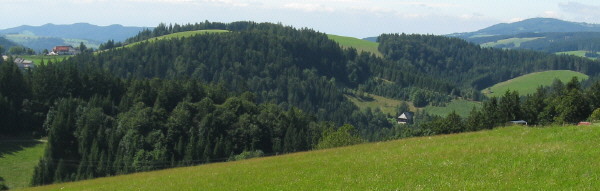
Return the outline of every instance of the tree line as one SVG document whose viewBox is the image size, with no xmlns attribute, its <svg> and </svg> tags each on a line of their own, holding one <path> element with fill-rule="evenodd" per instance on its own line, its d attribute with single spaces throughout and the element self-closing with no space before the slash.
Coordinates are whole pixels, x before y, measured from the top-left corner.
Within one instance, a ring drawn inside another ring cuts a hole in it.
<svg viewBox="0 0 600 191">
<path fill-rule="evenodd" d="M 600 81 L 594 81 L 588 88 L 583 88 L 581 82 L 575 77 L 566 84 L 556 79 L 550 87 L 539 87 L 535 93 L 527 95 L 520 95 L 515 91 L 508 91 L 502 96 L 498 98 L 493 97 L 485 101 L 480 109 L 473 109 L 467 118 L 462 119 L 457 113 L 452 113 L 445 117 L 440 117 L 424 124 L 419 127 L 434 134 L 440 134 L 455 133 L 485 129 L 490 129 L 499 126 L 510 124 L 510 121 L 522 120 L 526 121 L 529 125 L 556 125 L 575 124 L 582 121 L 595 121 L 600 120 Z"/>
</svg>

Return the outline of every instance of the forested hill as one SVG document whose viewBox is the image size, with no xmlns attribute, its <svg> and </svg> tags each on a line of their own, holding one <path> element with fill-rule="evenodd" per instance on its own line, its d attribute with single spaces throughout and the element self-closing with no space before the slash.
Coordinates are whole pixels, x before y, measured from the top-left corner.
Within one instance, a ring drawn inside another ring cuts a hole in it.
<svg viewBox="0 0 600 191">
<path fill-rule="evenodd" d="M 83 55 L 72 58 L 70 62 L 78 63 L 83 67 L 104 68 L 121 77 L 150 78 L 158 77 L 172 79 L 189 78 L 211 83 L 221 83 L 233 91 L 251 91 L 257 93 L 259 102 L 269 102 L 294 106 L 315 114 L 318 119 L 334 121 L 340 123 L 352 122 L 357 117 L 349 117 L 358 110 L 352 103 L 345 99 L 342 93 L 344 89 L 355 89 L 367 83 L 375 83 L 376 78 L 383 75 L 386 69 L 382 67 L 387 61 L 367 53 L 358 54 L 355 49 L 343 49 L 324 34 L 307 29 L 300 30 L 275 24 L 243 22 L 222 25 L 211 23 L 183 28 L 206 29 L 214 25 L 219 29 L 226 29 L 232 32 L 213 34 L 203 34 L 185 38 L 145 42 L 131 47 L 111 49 L 92 56 Z M 453 89 L 452 85 L 426 75 L 399 70 L 398 74 L 403 77 L 394 79 L 396 89 L 419 88 L 445 95 Z M 154 31 L 162 31 L 164 27 L 157 27 Z M 155 33 L 159 34 L 167 34 L 173 31 Z M 138 39 L 146 39 L 141 37 L 134 37 Z"/>
<path fill-rule="evenodd" d="M 379 37 L 379 50 L 387 59 L 395 61 L 394 67 L 410 69 L 446 80 L 458 86 L 481 89 L 512 78 L 537 71 L 554 70 L 571 70 L 581 72 L 593 76 L 597 75 L 600 71 L 600 62 L 574 56 L 556 55 L 531 51 L 504 50 L 489 48 L 483 48 L 478 45 L 472 44 L 460 39 L 441 36 L 425 35 L 385 34 Z"/>
<path fill-rule="evenodd" d="M 3 51 L 7 51 L 11 48 L 10 47 L 16 46 L 18 45 L 14 43 L 1 36 L 0 37 L 0 46 L 4 47 L 3 48 Z M 5 52 L 0 51 L 0 54 L 2 54 Z"/>
</svg>

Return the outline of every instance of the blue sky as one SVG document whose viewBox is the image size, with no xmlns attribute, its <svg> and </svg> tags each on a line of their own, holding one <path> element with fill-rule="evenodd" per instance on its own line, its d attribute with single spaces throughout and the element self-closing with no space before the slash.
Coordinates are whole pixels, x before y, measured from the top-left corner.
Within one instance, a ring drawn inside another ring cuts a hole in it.
<svg viewBox="0 0 600 191">
<path fill-rule="evenodd" d="M 0 29 L 26 25 L 40 26 L 47 23 L 68 24 L 83 22 L 99 25 L 121 24 L 127 26 L 155 26 L 159 23 L 192 23 L 206 20 L 224 22 L 247 20 L 262 22 L 279 22 L 297 27 L 308 27 L 322 32 L 357 37 L 377 36 L 382 33 L 414 33 L 443 34 L 474 31 L 498 23 L 512 22 L 535 17 L 548 17 L 579 22 L 600 23 L 600 1 L 594 0 L 564 1 L 548 0 L 540 1 L 509 0 L 497 1 L 467 0 L 441 1 L 437 0 L 316 0 L 298 1 L 294 0 L 0 0 Z"/>
</svg>

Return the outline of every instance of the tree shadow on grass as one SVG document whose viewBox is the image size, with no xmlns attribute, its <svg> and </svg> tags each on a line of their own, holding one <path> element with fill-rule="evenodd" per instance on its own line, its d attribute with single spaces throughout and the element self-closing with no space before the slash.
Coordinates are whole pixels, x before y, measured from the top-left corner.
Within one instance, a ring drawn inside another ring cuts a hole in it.
<svg viewBox="0 0 600 191">
<path fill-rule="evenodd" d="M 22 140 L 0 140 L 0 158 L 4 157 L 6 155 L 10 155 L 22 150 L 26 148 L 33 147 L 39 144 L 42 144 L 43 142 L 38 140 L 32 139 L 26 139 Z"/>
</svg>

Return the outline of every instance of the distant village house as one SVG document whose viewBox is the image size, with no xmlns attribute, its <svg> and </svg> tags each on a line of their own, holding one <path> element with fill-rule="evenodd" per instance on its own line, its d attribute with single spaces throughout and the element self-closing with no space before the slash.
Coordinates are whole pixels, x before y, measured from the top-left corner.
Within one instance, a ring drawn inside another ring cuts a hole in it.
<svg viewBox="0 0 600 191">
<path fill-rule="evenodd" d="M 74 55 L 79 54 L 79 50 L 78 50 L 71 46 L 55 46 L 52 50 L 48 55 Z"/>
<path fill-rule="evenodd" d="M 26 60 L 22 58 L 16 58 L 14 61 L 15 64 L 21 69 L 33 69 L 35 67 L 34 62 L 30 60 Z"/>
<path fill-rule="evenodd" d="M 398 115 L 397 122 L 399 124 L 411 124 L 413 120 L 413 115 L 415 115 L 411 112 L 403 112 L 399 117 Z"/>
</svg>

